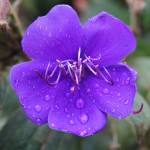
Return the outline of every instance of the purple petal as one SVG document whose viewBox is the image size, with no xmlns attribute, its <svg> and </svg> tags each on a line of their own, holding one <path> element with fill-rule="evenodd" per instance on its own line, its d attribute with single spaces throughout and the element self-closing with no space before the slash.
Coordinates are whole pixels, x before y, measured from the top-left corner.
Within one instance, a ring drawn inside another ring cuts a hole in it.
<svg viewBox="0 0 150 150">
<path fill-rule="evenodd" d="M 94 103 L 96 104 L 98 108 L 104 112 L 105 112 L 118 119 L 122 119 L 130 115 L 133 109 L 134 99 L 136 91 L 136 87 L 135 83 L 136 77 L 136 72 L 127 66 L 123 65 L 114 65 L 109 67 L 108 66 L 107 70 L 111 76 L 113 81 L 114 81 L 114 85 L 111 85 L 105 81 L 101 78 L 97 78 L 92 76 L 90 76 L 86 79 L 85 89 L 89 89 L 90 92 L 86 91 L 88 92 L 86 93 L 90 95 L 93 102 Z M 102 71 L 105 76 L 108 77 L 105 71 L 104 70 Z"/>
<path fill-rule="evenodd" d="M 136 44 L 136 39 L 127 25 L 118 19 L 109 14 L 105 12 L 102 12 L 96 16 L 88 20 L 88 21 L 84 26 L 84 44 L 82 49 L 84 49 L 87 56 L 95 57 L 99 56 L 100 53 L 102 59 L 98 61 L 99 65 L 103 66 L 107 66 L 115 64 L 119 62 L 125 57 L 135 50 Z"/>
<path fill-rule="evenodd" d="M 75 134 L 79 136 L 88 136 L 93 134 L 103 129 L 106 123 L 106 114 L 102 112 L 95 106 L 90 102 L 90 98 L 83 92 L 81 87 L 81 91 L 77 90 L 75 95 L 72 94 L 70 90 L 71 84 L 72 86 L 72 81 L 67 80 L 63 80 L 59 85 L 60 89 L 56 97 L 52 108 L 50 111 L 48 119 L 49 124 L 50 128 L 57 130 L 58 130 Z"/>
<path fill-rule="evenodd" d="M 35 71 L 36 70 L 37 70 L 41 73 L 44 74 L 45 71 L 47 66 L 47 63 L 40 63 L 36 61 L 34 61 L 30 62 L 24 63 L 14 66 L 12 69 L 10 73 L 10 81 L 13 88 L 16 92 L 18 95 L 23 108 L 28 118 L 33 122 L 38 125 L 40 125 L 46 123 L 47 123 L 48 120 L 47 119 L 49 110 L 51 106 L 52 101 L 53 101 L 56 94 L 56 89 L 53 87 L 47 85 L 44 80 L 39 77 Z"/>
<path fill-rule="evenodd" d="M 59 5 L 52 8 L 52 9 L 46 16 L 40 17 L 31 24 L 27 30 L 22 41 L 22 45 L 25 52 L 30 56 L 34 58 L 41 59 L 54 60 L 59 59 L 63 60 L 66 59 L 70 59 L 76 57 L 77 57 L 78 50 L 81 44 L 82 40 L 82 34 L 83 30 L 77 14 L 76 13 L 70 6 L 66 5 Z"/>
</svg>

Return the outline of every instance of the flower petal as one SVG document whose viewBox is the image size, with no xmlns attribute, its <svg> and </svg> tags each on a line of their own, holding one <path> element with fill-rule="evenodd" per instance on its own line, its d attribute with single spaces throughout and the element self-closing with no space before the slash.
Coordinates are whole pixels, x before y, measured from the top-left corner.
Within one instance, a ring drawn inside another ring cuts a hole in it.
<svg viewBox="0 0 150 150">
<path fill-rule="evenodd" d="M 92 100 L 97 106 L 101 111 L 105 112 L 118 119 L 122 119 L 130 115 L 133 109 L 134 99 L 136 91 L 136 87 L 135 83 L 136 77 L 136 72 L 127 66 L 125 65 L 114 65 L 108 67 L 107 70 L 111 76 L 113 81 L 114 81 L 114 85 L 111 85 L 105 81 L 101 78 L 97 78 L 92 76 L 87 77 L 86 81 L 85 82 L 85 89 L 89 89 L 90 91 L 89 93 L 87 92 L 88 95 L 90 95 Z M 108 79 L 108 77 L 105 71 L 103 69 L 103 73 Z"/>
<path fill-rule="evenodd" d="M 98 61 L 99 65 L 103 66 L 107 66 L 115 64 L 119 62 L 125 57 L 135 50 L 136 44 L 136 39 L 127 25 L 118 19 L 109 14 L 105 12 L 102 12 L 96 16 L 88 20 L 88 21 L 84 26 L 84 44 L 82 49 L 84 49 L 87 56 L 95 57 L 99 56 L 100 53 L 102 59 Z"/>
<path fill-rule="evenodd" d="M 26 53 L 30 56 L 34 58 L 41 59 L 54 60 L 58 59 L 62 60 L 67 59 L 72 59 L 77 56 L 78 50 L 81 44 L 82 40 L 82 30 L 83 32 L 82 26 L 76 13 L 70 6 L 66 5 L 59 5 L 52 8 L 52 9 L 46 16 L 40 17 L 31 24 L 27 30 L 22 41 L 22 45 L 25 52 Z"/>
<path fill-rule="evenodd" d="M 74 95 L 71 93 L 70 88 L 72 85 L 72 81 L 67 80 L 63 80 L 58 86 L 60 86 L 60 89 L 55 99 L 52 109 L 50 110 L 48 120 L 50 128 L 57 130 L 58 130 L 75 134 L 79 136 L 88 136 L 93 134 L 103 129 L 106 123 L 106 114 L 102 112 L 95 106 L 91 103 L 90 104 L 90 99 L 86 95 L 82 89 L 76 91 L 76 94 Z"/>
<path fill-rule="evenodd" d="M 30 62 L 24 63 L 14 66 L 12 69 L 10 73 L 10 81 L 13 88 L 16 92 L 18 95 L 23 108 L 28 118 L 33 122 L 38 125 L 40 125 L 46 123 L 47 123 L 48 120 L 47 119 L 49 110 L 51 106 L 51 104 L 56 94 L 56 89 L 55 88 L 48 85 L 46 83 L 43 79 L 41 79 L 35 71 L 36 70 L 37 70 L 44 75 L 47 65 L 47 63 L 40 63 L 36 61 L 34 61 Z M 51 68 L 53 66 L 52 64 Z"/>
</svg>

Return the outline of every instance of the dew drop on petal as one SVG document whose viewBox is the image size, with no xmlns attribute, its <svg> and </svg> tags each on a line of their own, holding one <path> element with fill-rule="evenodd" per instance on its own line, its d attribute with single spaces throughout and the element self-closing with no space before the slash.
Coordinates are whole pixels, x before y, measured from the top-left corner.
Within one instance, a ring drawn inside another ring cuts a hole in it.
<svg viewBox="0 0 150 150">
<path fill-rule="evenodd" d="M 113 109 L 112 108 L 112 112 L 115 112 L 117 110 Z"/>
<path fill-rule="evenodd" d="M 110 93 L 109 92 L 109 91 L 106 87 L 104 90 L 103 88 L 103 93 L 106 94 Z"/>
<path fill-rule="evenodd" d="M 41 125 L 41 119 L 37 118 L 36 120 L 36 124 L 39 125 Z"/>
<path fill-rule="evenodd" d="M 50 124 L 51 127 L 55 127 L 55 124 L 53 123 Z"/>
<path fill-rule="evenodd" d="M 121 93 L 117 93 L 117 96 L 120 97 L 121 95 Z"/>
<path fill-rule="evenodd" d="M 49 101 L 50 99 L 50 95 L 46 95 L 45 97 L 45 101 Z"/>
<path fill-rule="evenodd" d="M 118 115 L 118 119 L 122 119 L 122 116 L 120 115 Z"/>
<path fill-rule="evenodd" d="M 126 106 L 129 102 L 129 100 L 125 100 L 125 101 Z"/>
<path fill-rule="evenodd" d="M 69 123 L 70 125 L 74 125 L 74 121 L 72 120 L 70 120 Z"/>
<path fill-rule="evenodd" d="M 89 133 L 85 130 L 81 132 L 80 135 L 80 136 L 84 136 L 88 134 Z"/>
<path fill-rule="evenodd" d="M 76 107 L 80 109 L 84 107 L 84 100 L 80 98 L 81 99 L 77 99 L 76 102 Z"/>
<path fill-rule="evenodd" d="M 91 92 L 90 91 L 90 89 L 87 89 L 87 93 Z"/>
<path fill-rule="evenodd" d="M 52 36 L 51 31 L 48 35 L 49 38 Z"/>
<path fill-rule="evenodd" d="M 28 110 L 31 110 L 31 106 L 28 106 Z"/>
<path fill-rule="evenodd" d="M 36 112 L 40 112 L 41 110 L 41 106 L 40 105 L 36 105 L 35 108 Z"/>
<path fill-rule="evenodd" d="M 65 96 L 68 98 L 70 96 L 69 92 L 68 94 L 67 92 Z"/>
<path fill-rule="evenodd" d="M 64 111 L 67 112 L 68 112 L 68 108 L 65 108 Z"/>
<path fill-rule="evenodd" d="M 80 114 L 79 121 L 83 124 L 87 123 L 87 122 L 89 118 L 87 114 L 82 114 L 81 116 Z"/>
<path fill-rule="evenodd" d="M 57 105 L 54 106 L 56 107 L 54 108 L 59 109 L 59 106 Z"/>
</svg>

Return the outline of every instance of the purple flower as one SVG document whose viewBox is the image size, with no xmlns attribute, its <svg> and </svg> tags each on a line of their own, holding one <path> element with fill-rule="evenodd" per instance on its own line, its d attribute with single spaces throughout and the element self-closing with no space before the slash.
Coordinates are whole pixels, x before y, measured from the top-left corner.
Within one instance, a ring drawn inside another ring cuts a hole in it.
<svg viewBox="0 0 150 150">
<path fill-rule="evenodd" d="M 120 20 L 105 12 L 103 12 L 90 19 L 82 26 L 76 13 L 70 6 L 64 5 L 58 5 L 53 8 L 46 16 L 40 17 L 31 24 L 27 30 L 22 41 L 23 51 L 35 60 L 14 66 L 11 71 L 10 76 L 11 84 L 18 95 L 23 108 L 28 118 L 37 125 L 48 123 L 50 128 L 61 131 L 68 132 L 81 136 L 88 136 L 100 131 L 105 127 L 107 120 L 107 114 L 108 114 L 118 119 L 122 119 L 130 115 L 132 112 L 136 90 L 136 72 L 124 63 L 121 63 L 121 60 L 132 52 L 133 52 L 136 46 L 136 40 L 129 28 Z"/>
</svg>

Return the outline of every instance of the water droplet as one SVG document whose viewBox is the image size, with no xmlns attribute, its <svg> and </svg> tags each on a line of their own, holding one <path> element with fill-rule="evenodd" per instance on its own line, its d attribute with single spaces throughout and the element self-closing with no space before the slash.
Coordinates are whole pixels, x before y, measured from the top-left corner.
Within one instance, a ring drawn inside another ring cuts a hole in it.
<svg viewBox="0 0 150 150">
<path fill-rule="evenodd" d="M 45 101 L 49 101 L 50 99 L 50 95 L 46 95 L 45 97 Z"/>
<path fill-rule="evenodd" d="M 70 120 L 69 123 L 70 125 L 74 125 L 74 121 L 72 120 Z"/>
<path fill-rule="evenodd" d="M 25 72 L 23 72 L 22 75 L 23 78 L 25 76 Z"/>
<path fill-rule="evenodd" d="M 97 101 L 95 99 L 91 102 L 95 103 Z"/>
<path fill-rule="evenodd" d="M 118 108 L 121 106 L 117 105 L 117 109 Z"/>
<path fill-rule="evenodd" d="M 50 124 L 51 127 L 55 127 L 55 124 L 53 123 Z"/>
<path fill-rule="evenodd" d="M 118 115 L 118 119 L 122 119 L 122 116 L 120 115 Z"/>
<path fill-rule="evenodd" d="M 95 84 L 95 88 L 99 88 L 99 84 Z"/>
<path fill-rule="evenodd" d="M 81 136 L 87 135 L 87 131 L 85 130 L 81 132 L 80 135 Z"/>
<path fill-rule="evenodd" d="M 125 82 L 126 85 L 128 85 L 130 81 L 130 78 L 127 78 L 127 80 Z"/>
<path fill-rule="evenodd" d="M 28 106 L 28 109 L 31 110 L 31 106 Z"/>
<path fill-rule="evenodd" d="M 119 82 L 121 80 L 118 78 L 116 78 L 116 82 Z"/>
<path fill-rule="evenodd" d="M 25 104 L 21 104 L 24 109 L 26 109 L 26 108 Z"/>
<path fill-rule="evenodd" d="M 67 118 L 70 118 L 70 115 L 67 115 Z"/>
<path fill-rule="evenodd" d="M 104 90 L 103 88 L 103 93 L 106 94 L 110 93 L 109 92 L 109 91 L 106 87 Z"/>
<path fill-rule="evenodd" d="M 84 100 L 80 98 L 81 99 L 77 99 L 76 102 L 76 107 L 80 109 L 84 107 Z"/>
<path fill-rule="evenodd" d="M 83 124 L 87 123 L 87 122 L 89 118 L 87 114 L 84 114 L 80 115 L 79 121 Z"/>
<path fill-rule="evenodd" d="M 69 93 L 66 93 L 66 94 L 67 99 L 70 95 Z"/>
<path fill-rule="evenodd" d="M 117 96 L 120 97 L 121 95 L 121 93 L 117 93 Z"/>
<path fill-rule="evenodd" d="M 36 124 L 39 125 L 41 125 L 41 119 L 37 118 L 36 120 Z"/>
<path fill-rule="evenodd" d="M 17 88 L 18 84 L 18 79 L 16 79 L 15 81 L 15 85 Z"/>
<path fill-rule="evenodd" d="M 35 108 L 36 112 L 40 112 L 41 110 L 41 106 L 40 105 L 36 105 Z"/>
<path fill-rule="evenodd" d="M 129 102 L 129 100 L 126 100 L 125 102 L 126 106 Z"/>
<path fill-rule="evenodd" d="M 56 107 L 54 108 L 59 109 L 59 106 L 57 105 L 54 106 Z"/>
<path fill-rule="evenodd" d="M 112 112 L 115 112 L 115 109 L 112 109 Z"/>
<path fill-rule="evenodd" d="M 68 112 L 68 108 L 63 109 L 66 111 L 64 112 Z"/>
<path fill-rule="evenodd" d="M 51 31 L 48 35 L 49 38 L 52 36 Z"/>
<path fill-rule="evenodd" d="M 90 91 L 90 89 L 87 89 L 87 93 L 91 92 Z"/>
</svg>

